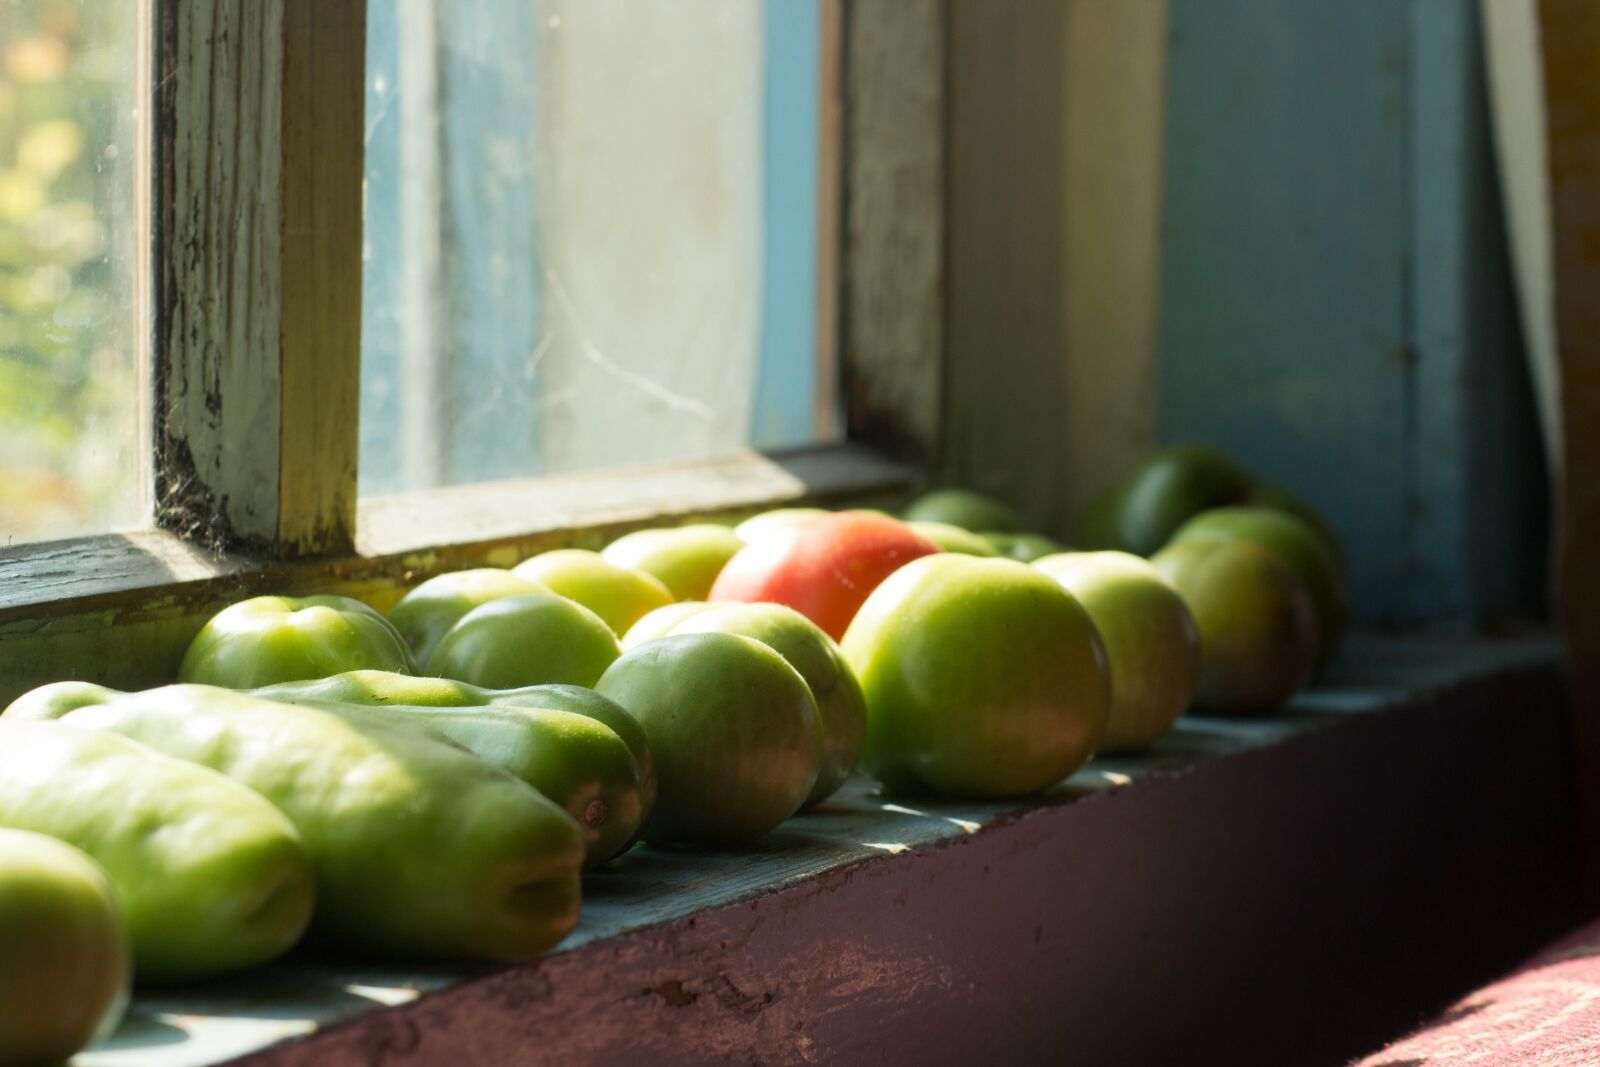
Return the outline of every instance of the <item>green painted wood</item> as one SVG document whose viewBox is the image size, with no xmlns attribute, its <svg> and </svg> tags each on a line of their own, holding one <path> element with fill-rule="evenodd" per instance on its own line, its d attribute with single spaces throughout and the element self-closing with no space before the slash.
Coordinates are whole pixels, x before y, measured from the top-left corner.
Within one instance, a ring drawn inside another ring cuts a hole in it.
<svg viewBox="0 0 1600 1067">
<path fill-rule="evenodd" d="M 1264 750 L 1317 729 L 1412 702 L 1507 670 L 1553 662 L 1560 653 L 1550 641 L 1492 642 L 1446 638 L 1390 640 L 1366 637 L 1353 640 L 1325 687 L 1302 695 L 1283 715 L 1263 720 L 1186 719 L 1150 753 L 1138 758 L 1097 761 L 1055 789 L 1031 802 L 963 803 L 897 801 L 884 797 L 859 777 L 821 810 L 795 818 L 754 848 L 725 853 L 640 849 L 587 878 L 584 912 L 578 931 L 553 953 L 603 970 L 629 937 L 772 894 L 802 889 L 833 873 L 855 870 L 869 876 L 886 857 L 916 857 L 958 840 L 983 837 L 1035 811 L 1126 788 L 1148 778 L 1192 774 L 1209 763 Z M 488 972 L 374 967 L 296 959 L 200 988 L 141 994 L 126 1023 L 109 1043 L 78 1058 L 79 1067 L 193 1067 L 221 1063 L 386 1007 L 402 1006 Z M 306 1045 L 302 1062 L 318 1063 L 315 1045 Z"/>
</svg>

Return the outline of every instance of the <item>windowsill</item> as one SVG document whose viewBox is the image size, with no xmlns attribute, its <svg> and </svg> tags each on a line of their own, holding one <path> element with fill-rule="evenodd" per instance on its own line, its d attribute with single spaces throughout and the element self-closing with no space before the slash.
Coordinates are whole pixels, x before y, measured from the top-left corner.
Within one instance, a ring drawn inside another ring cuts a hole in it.
<svg viewBox="0 0 1600 1067">
<path fill-rule="evenodd" d="M 276 563 L 246 554 L 213 551 L 158 528 L 0 548 L 0 628 L 33 615 L 56 615 L 98 598 L 172 592 L 219 579 L 235 580 L 271 569 L 283 571 L 291 583 L 301 573 L 360 571 L 365 578 L 387 566 L 404 570 L 418 553 L 447 549 L 457 556 L 559 536 L 605 536 L 612 530 L 703 515 L 728 515 L 810 501 L 841 503 L 870 496 L 903 492 L 913 484 L 915 470 L 858 445 L 838 444 L 770 455 L 745 453 L 719 461 L 465 486 L 365 500 L 361 502 L 357 558 Z"/>
<path fill-rule="evenodd" d="M 1567 917 L 1559 651 L 1551 642 L 1369 637 L 1353 640 L 1327 685 L 1304 694 L 1282 715 L 1257 721 L 1188 718 L 1149 755 L 1098 762 L 1031 803 L 888 802 L 858 778 L 825 810 L 796 818 L 751 850 L 718 854 L 641 849 L 586 879 L 584 919 L 575 935 L 538 962 L 485 972 L 415 971 L 291 961 L 212 987 L 142 996 L 112 1043 L 80 1060 L 94 1067 L 248 1063 L 365 1063 L 381 1047 L 399 1062 L 503 1063 L 531 1049 L 553 1062 L 651 1055 L 666 1062 L 723 1055 L 824 1061 L 926 1050 L 968 1060 L 988 1046 L 1025 1053 L 1040 1032 L 1075 1035 L 1085 1062 L 1163 1062 L 1158 1057 L 1113 1058 L 1164 1030 L 1120 1027 L 1116 1013 L 1141 999 L 1182 1021 L 1215 1015 L 1214 995 L 1249 1004 L 1251 989 L 1207 993 L 1205 984 L 1264 980 L 1288 999 L 1306 991 L 1282 969 L 1313 958 L 1336 980 L 1348 950 L 1385 963 L 1366 995 L 1407 976 L 1409 997 L 1449 996 L 1362 939 L 1423 927 L 1418 944 L 1386 946 L 1468 969 L 1496 965 L 1497 931 L 1473 929 L 1468 950 L 1440 951 L 1411 906 L 1422 893 L 1434 918 L 1516 906 L 1501 925 L 1559 926 Z M 1537 908 L 1461 875 L 1485 863 L 1509 863 L 1537 884 Z M 1314 1046 L 1318 1021 L 1340 1015 L 1326 1003 L 1297 1001 L 1278 1021 Z M 1375 1042 L 1347 1018 L 1334 1041 Z M 1432 1003 L 1387 1005 L 1403 1022 Z M 1201 1051 L 1207 1034 L 1185 1030 Z"/>
</svg>

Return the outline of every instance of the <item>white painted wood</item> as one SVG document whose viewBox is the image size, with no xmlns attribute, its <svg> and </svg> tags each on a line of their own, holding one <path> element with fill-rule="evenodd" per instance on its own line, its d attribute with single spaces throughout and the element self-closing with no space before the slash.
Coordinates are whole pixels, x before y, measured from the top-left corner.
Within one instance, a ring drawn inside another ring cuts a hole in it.
<svg viewBox="0 0 1600 1067">
<path fill-rule="evenodd" d="M 1525 338 L 1548 462 L 1559 475 L 1563 457 L 1562 422 L 1555 309 L 1553 249 L 1543 71 L 1537 0 L 1481 0 L 1489 87 L 1502 190 Z"/>
</svg>

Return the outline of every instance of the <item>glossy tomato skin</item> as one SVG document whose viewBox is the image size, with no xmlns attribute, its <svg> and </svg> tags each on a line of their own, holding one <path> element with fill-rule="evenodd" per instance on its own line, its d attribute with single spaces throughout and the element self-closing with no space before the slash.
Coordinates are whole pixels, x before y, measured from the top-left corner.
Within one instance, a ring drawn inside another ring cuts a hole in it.
<svg viewBox="0 0 1600 1067">
<path fill-rule="evenodd" d="M 112 886 L 104 870 L 84 853 L 51 837 L 20 830 L 0 829 L 0 1064 L 60 1063 L 91 1042 L 109 1037 L 127 1005 L 131 975 L 130 948 Z"/>
<path fill-rule="evenodd" d="M 810 795 L 822 766 L 823 742 L 818 708 L 804 677 L 775 650 L 752 638 L 717 632 L 671 635 L 638 645 L 615 662 L 597 684 L 596 691 L 623 706 L 644 728 L 656 765 L 659 787 L 657 802 L 643 829 L 643 839 L 654 846 L 680 842 L 708 845 L 739 845 L 757 840 L 797 811 Z"/>
<path fill-rule="evenodd" d="M 709 601 L 773 602 L 791 607 L 814 622 L 831 637 L 838 641 L 863 603 L 885 578 L 914 560 L 940 552 L 939 547 L 898 520 L 870 513 L 848 512 L 815 517 L 771 532 L 748 545 L 729 561 L 712 588 Z"/>
<path fill-rule="evenodd" d="M 284 682 L 324 677 L 351 670 L 376 669 L 411 674 L 416 666 L 404 640 L 389 620 L 362 602 L 347 597 L 330 595 L 295 598 L 264 595 L 235 603 L 214 615 L 191 642 L 179 668 L 180 681 L 243 689 Z"/>
<path fill-rule="evenodd" d="M 860 766 L 891 789 L 979 799 L 1021 796 L 1046 787 L 1075 771 L 1090 758 L 1107 728 L 1111 699 L 1108 661 L 1096 628 L 1081 605 L 1054 580 L 1028 565 L 1016 561 L 947 554 L 916 560 L 877 587 L 847 631 L 841 648 L 861 684 L 868 706 L 868 738 Z"/>
</svg>

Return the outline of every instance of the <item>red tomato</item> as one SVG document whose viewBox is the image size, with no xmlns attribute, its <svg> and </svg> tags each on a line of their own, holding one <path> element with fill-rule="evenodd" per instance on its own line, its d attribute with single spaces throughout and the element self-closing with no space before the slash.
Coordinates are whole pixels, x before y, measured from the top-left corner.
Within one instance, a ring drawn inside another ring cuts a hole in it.
<svg viewBox="0 0 1600 1067">
<path fill-rule="evenodd" d="M 774 602 L 794 608 L 838 641 L 865 599 L 885 578 L 911 560 L 940 552 L 936 545 L 898 520 L 875 514 L 848 512 L 820 516 L 777 529 L 746 546 L 727 563 L 709 592 L 709 601 Z"/>
</svg>

